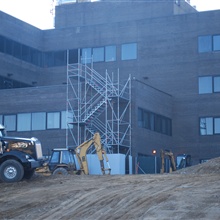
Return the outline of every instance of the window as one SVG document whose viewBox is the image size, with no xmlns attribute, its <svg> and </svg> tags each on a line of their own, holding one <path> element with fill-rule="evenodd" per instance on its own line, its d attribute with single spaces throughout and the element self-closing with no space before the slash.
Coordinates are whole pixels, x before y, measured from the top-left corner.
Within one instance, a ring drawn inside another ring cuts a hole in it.
<svg viewBox="0 0 220 220">
<path fill-rule="evenodd" d="M 214 92 L 220 92 L 220 76 L 216 76 L 218 77 L 214 77 Z"/>
<path fill-rule="evenodd" d="M 22 60 L 29 62 L 31 61 L 30 51 L 30 47 L 26 46 L 27 45 L 22 45 Z"/>
<path fill-rule="evenodd" d="M 68 164 L 70 163 L 70 152 L 68 151 L 62 151 L 62 154 L 61 163 Z"/>
<path fill-rule="evenodd" d="M 39 112 L 37 113 L 32 113 L 32 121 L 31 126 L 32 130 L 45 130 L 46 128 L 46 113 L 44 112 Z"/>
<path fill-rule="evenodd" d="M 4 54 L 5 48 L 4 50 L 5 46 L 5 38 L 2 36 L 0 36 L 0 52 L 3 52 Z"/>
<path fill-rule="evenodd" d="M 214 133 L 216 134 L 220 134 L 220 118 L 214 118 Z"/>
<path fill-rule="evenodd" d="M 56 164 L 59 163 L 60 153 L 59 151 L 54 151 L 52 157 L 51 156 L 51 161 L 49 162 L 54 163 Z"/>
<path fill-rule="evenodd" d="M 92 49 L 90 48 L 83 48 L 81 51 L 81 55 L 82 63 L 85 63 L 83 64 L 87 63 L 91 63 L 92 53 Z"/>
<path fill-rule="evenodd" d="M 20 113 L 22 114 L 17 114 L 17 131 L 30 131 L 31 129 L 31 113 Z"/>
<path fill-rule="evenodd" d="M 213 93 L 212 92 L 212 77 L 210 76 L 206 76 L 208 77 L 199 77 L 199 94 Z"/>
<path fill-rule="evenodd" d="M 104 47 L 99 47 L 101 48 L 93 48 L 93 61 L 95 62 L 99 62 L 104 61 Z"/>
<path fill-rule="evenodd" d="M 14 42 L 14 47 L 13 56 L 19 59 L 21 59 L 21 44 L 16 42 Z"/>
<path fill-rule="evenodd" d="M 47 113 L 47 129 L 55 129 L 60 128 L 60 112 L 50 112 L 52 113 Z"/>
<path fill-rule="evenodd" d="M 121 47 L 121 58 L 122 60 L 126 60 L 137 59 L 137 43 L 132 43 L 128 44 L 123 44 Z"/>
<path fill-rule="evenodd" d="M 220 76 L 216 76 L 212 77 L 213 76 L 207 76 L 203 77 L 199 77 L 199 94 L 204 94 L 213 93 L 213 92 L 215 93 L 220 92 Z"/>
<path fill-rule="evenodd" d="M 66 65 L 66 51 L 58 51 L 54 52 L 54 66 L 61 66 Z"/>
<path fill-rule="evenodd" d="M 144 128 L 164 134 L 171 136 L 172 134 L 172 126 L 171 119 L 168 118 L 157 114 L 149 111 L 138 108 L 138 126 Z"/>
<path fill-rule="evenodd" d="M 219 51 L 220 49 L 220 35 L 215 35 L 217 36 L 213 36 L 213 51 Z"/>
<path fill-rule="evenodd" d="M 70 64 L 74 63 L 78 63 L 78 50 L 76 49 L 71 49 L 73 50 L 69 50 L 69 62 Z"/>
<path fill-rule="evenodd" d="M 5 115 L 4 118 L 4 126 L 6 127 L 7 131 L 16 131 L 16 115 Z"/>
<path fill-rule="evenodd" d="M 143 109 L 138 108 L 138 125 L 139 127 L 143 127 Z"/>
<path fill-rule="evenodd" d="M 209 117 L 205 118 L 200 118 L 200 134 L 203 135 L 213 135 L 213 118 Z"/>
<path fill-rule="evenodd" d="M 206 36 L 199 36 L 198 39 L 198 49 L 199 53 L 205 52 L 209 52 L 212 51 L 212 36 L 210 35 Z"/>
<path fill-rule="evenodd" d="M 106 46 L 105 49 L 105 62 L 117 61 L 116 60 L 116 46 Z"/>
<path fill-rule="evenodd" d="M 9 39 L 5 39 L 5 53 L 9 54 L 10 55 L 14 54 L 13 53 L 13 41 Z"/>
</svg>

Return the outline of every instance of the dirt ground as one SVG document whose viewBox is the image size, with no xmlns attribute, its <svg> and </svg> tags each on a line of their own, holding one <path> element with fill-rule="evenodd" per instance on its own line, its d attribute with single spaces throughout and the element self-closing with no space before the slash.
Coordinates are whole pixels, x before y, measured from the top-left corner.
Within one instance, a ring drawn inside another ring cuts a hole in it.
<svg viewBox="0 0 220 220">
<path fill-rule="evenodd" d="M 0 219 L 25 219 L 32 220 L 42 219 L 46 220 L 69 219 L 89 219 L 93 220 L 100 219 L 104 220 L 109 219 L 145 219 L 149 220 L 154 219 L 200 219 L 215 220 L 220 219 L 220 158 L 216 158 L 203 164 L 180 170 L 171 174 L 143 175 L 128 175 L 84 176 L 71 175 L 65 176 L 43 176 L 39 174 L 35 175 L 31 180 L 8 184 L 0 182 L 1 191 L 0 194 Z"/>
</svg>

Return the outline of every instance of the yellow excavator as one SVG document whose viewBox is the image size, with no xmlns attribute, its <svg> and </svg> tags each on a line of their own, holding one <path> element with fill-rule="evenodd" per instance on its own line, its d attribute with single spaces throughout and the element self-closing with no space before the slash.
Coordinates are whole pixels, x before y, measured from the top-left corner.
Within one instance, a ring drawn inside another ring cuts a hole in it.
<svg viewBox="0 0 220 220">
<path fill-rule="evenodd" d="M 68 173 L 83 174 L 88 175 L 89 171 L 87 159 L 87 151 L 88 151 L 90 147 L 94 145 L 96 153 L 100 162 L 100 166 L 102 174 L 110 174 L 111 170 L 108 159 L 106 153 L 101 144 L 101 138 L 99 133 L 95 133 L 93 137 L 93 138 L 84 142 L 80 145 L 74 149 L 61 148 L 57 148 L 52 150 L 52 154 L 49 161 L 46 165 L 49 169 L 50 172 L 55 175 L 56 174 L 60 174 L 67 175 Z M 77 170 L 75 161 L 75 157 L 77 160 L 80 168 Z M 104 164 L 104 160 L 105 160 L 108 167 L 109 168 L 105 168 Z"/>
<path fill-rule="evenodd" d="M 170 171 L 168 172 L 176 171 L 176 165 L 173 153 L 171 151 L 165 150 L 161 150 L 160 154 L 161 158 L 161 168 L 160 173 L 162 174 L 164 173 L 165 165 L 165 159 L 166 155 L 170 160 L 171 164 Z"/>
</svg>

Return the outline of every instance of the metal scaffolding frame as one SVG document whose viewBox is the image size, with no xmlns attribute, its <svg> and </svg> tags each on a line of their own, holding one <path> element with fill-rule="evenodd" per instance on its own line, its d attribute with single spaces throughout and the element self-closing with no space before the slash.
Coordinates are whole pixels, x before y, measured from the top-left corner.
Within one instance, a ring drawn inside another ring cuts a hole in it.
<svg viewBox="0 0 220 220">
<path fill-rule="evenodd" d="M 93 69 L 93 64 L 90 58 L 89 65 L 85 62 L 80 62 L 72 64 L 67 63 L 67 111 L 66 113 L 67 117 L 66 146 L 76 147 L 93 136 L 95 132 L 100 132 L 102 143 L 108 153 L 121 153 L 127 155 L 131 155 L 131 77 L 129 76 L 127 80 L 122 84 L 119 81 L 119 69 L 116 74 L 112 73 L 110 76 L 107 71 L 102 75 Z"/>
</svg>

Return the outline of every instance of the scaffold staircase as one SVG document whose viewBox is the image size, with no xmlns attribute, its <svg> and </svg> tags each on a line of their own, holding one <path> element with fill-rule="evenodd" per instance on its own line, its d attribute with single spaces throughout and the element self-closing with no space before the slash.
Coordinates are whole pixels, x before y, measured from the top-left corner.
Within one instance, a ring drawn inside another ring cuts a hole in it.
<svg viewBox="0 0 220 220">
<path fill-rule="evenodd" d="M 131 148 L 131 123 L 130 104 L 131 98 L 130 89 L 130 78 L 122 85 L 119 84 L 119 73 L 115 81 L 109 75 L 106 70 L 105 77 L 100 74 L 91 67 L 85 64 L 79 63 L 75 64 L 67 64 L 67 119 L 68 123 L 67 136 L 67 146 L 77 146 L 84 141 L 91 138 L 97 130 L 100 134 L 102 139 L 102 143 L 107 150 L 109 152 L 130 154 Z M 124 150 L 121 152 L 122 146 Z"/>
</svg>

